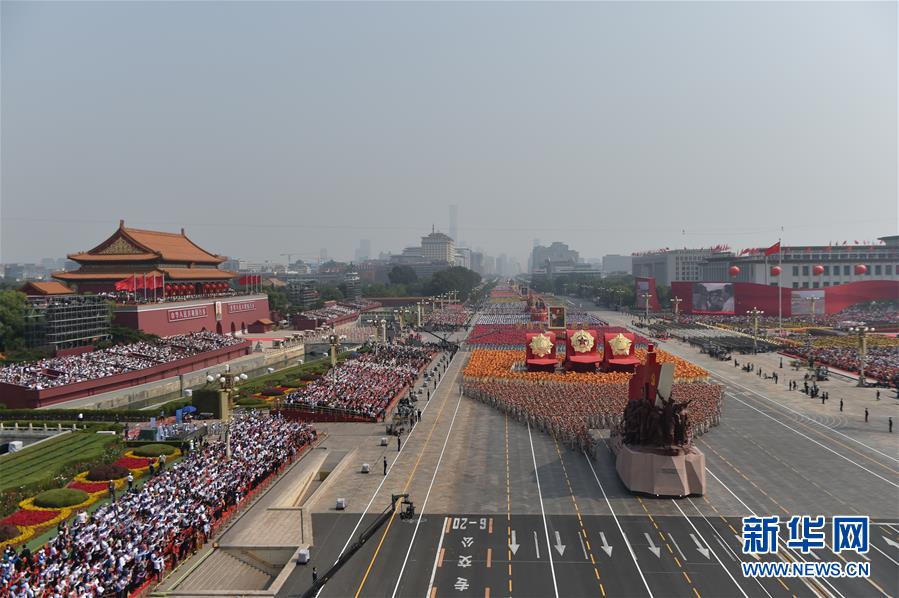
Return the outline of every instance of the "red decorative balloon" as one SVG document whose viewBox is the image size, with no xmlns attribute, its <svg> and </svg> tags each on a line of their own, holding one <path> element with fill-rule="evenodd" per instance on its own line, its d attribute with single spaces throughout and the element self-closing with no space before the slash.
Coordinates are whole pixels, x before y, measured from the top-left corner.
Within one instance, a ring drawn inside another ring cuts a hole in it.
<svg viewBox="0 0 899 598">
<path fill-rule="evenodd" d="M 782 268 L 778 266 L 772 266 L 770 269 L 770 274 L 773 276 L 779 276 L 782 272 Z"/>
<path fill-rule="evenodd" d="M 734 265 L 729 268 L 729 273 L 731 277 L 735 277 L 739 275 L 741 271 L 739 267 Z"/>
<path fill-rule="evenodd" d="M 858 264 L 854 266 L 854 271 L 856 275 L 863 275 L 867 273 L 868 269 L 866 265 L 862 264 Z"/>
<path fill-rule="evenodd" d="M 825 268 L 821 265 L 814 265 L 812 269 L 813 275 L 817 276 L 823 274 Z"/>
</svg>

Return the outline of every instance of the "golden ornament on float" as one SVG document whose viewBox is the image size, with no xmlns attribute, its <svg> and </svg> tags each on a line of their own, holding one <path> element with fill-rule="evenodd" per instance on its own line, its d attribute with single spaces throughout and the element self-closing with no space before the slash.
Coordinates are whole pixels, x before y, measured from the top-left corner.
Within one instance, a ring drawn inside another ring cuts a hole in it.
<svg viewBox="0 0 899 598">
<path fill-rule="evenodd" d="M 594 348 L 595 341 L 594 337 L 584 330 L 579 330 L 573 334 L 571 338 L 571 344 L 575 351 L 581 353 L 585 353 L 590 351 Z"/>
<path fill-rule="evenodd" d="M 628 356 L 632 342 L 632 341 L 626 337 L 620 332 L 617 336 L 609 340 L 609 344 L 612 350 L 613 355 L 620 356 Z"/>
<path fill-rule="evenodd" d="M 530 347 L 533 354 L 541 358 L 542 358 L 551 353 L 553 348 L 553 344 L 549 337 L 543 334 L 538 334 L 531 339 Z"/>
</svg>

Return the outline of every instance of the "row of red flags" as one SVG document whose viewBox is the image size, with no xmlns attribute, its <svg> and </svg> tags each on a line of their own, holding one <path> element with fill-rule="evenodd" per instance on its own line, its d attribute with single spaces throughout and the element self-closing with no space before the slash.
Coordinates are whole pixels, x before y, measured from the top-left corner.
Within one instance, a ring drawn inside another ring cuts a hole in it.
<svg viewBox="0 0 899 598">
<path fill-rule="evenodd" d="M 118 291 L 129 291 L 133 292 L 139 290 L 145 289 L 150 290 L 162 288 L 164 284 L 164 276 L 159 274 L 139 275 L 134 274 L 128 277 L 115 283 L 115 289 Z"/>
<path fill-rule="evenodd" d="M 163 288 L 164 284 L 164 276 L 160 274 L 146 274 L 140 275 L 134 274 L 115 283 L 115 289 L 118 291 L 128 291 L 132 292 L 145 289 L 150 290 Z M 262 275 L 243 275 L 238 281 L 240 285 L 257 285 L 262 283 Z"/>
<path fill-rule="evenodd" d="M 781 249 L 781 244 L 779 241 L 768 248 L 749 248 L 741 250 L 739 255 L 750 255 L 763 253 L 766 257 L 771 255 L 780 253 Z M 822 248 L 821 251 L 831 252 L 834 246 L 838 247 L 848 245 L 848 241 L 843 241 L 842 245 L 830 243 L 829 245 Z M 855 245 L 860 249 L 865 249 L 874 250 L 877 248 L 874 244 L 867 247 L 859 246 L 859 242 L 855 240 Z M 811 247 L 807 247 L 803 250 L 807 253 L 811 253 L 814 249 Z"/>
<path fill-rule="evenodd" d="M 243 275 L 239 279 L 237 284 L 246 286 L 249 285 L 257 285 L 261 284 L 262 279 L 262 275 Z"/>
</svg>

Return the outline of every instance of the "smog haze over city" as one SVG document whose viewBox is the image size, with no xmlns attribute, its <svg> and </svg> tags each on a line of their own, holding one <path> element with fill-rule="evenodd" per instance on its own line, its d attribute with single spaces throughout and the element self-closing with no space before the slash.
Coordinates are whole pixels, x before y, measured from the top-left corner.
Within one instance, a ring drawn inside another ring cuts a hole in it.
<svg viewBox="0 0 899 598">
<path fill-rule="evenodd" d="M 325 247 L 331 257 L 350 261 L 360 239 L 370 239 L 372 254 L 401 251 L 435 228 L 447 232 L 450 205 L 458 206 L 458 245 L 507 254 L 524 264 L 534 242 L 566 241 L 586 257 L 681 246 L 764 247 L 780 238 L 793 245 L 869 241 L 897 231 L 897 8 L 894 2 L 729 3 L 615 3 L 19 2 L 2 2 L 2 262 L 33 261 L 87 249 L 124 218 L 129 226 L 176 231 L 184 226 L 195 241 L 230 256 L 284 262 L 283 252 L 314 260 Z"/>
</svg>

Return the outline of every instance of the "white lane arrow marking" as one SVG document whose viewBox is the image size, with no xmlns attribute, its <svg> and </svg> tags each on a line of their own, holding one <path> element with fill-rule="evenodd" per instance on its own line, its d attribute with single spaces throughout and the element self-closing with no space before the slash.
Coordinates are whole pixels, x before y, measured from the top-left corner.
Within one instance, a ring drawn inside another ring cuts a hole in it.
<svg viewBox="0 0 899 598">
<path fill-rule="evenodd" d="M 511 529 L 511 541 L 509 545 L 509 548 L 513 555 L 515 555 L 517 551 L 520 546 L 517 542 L 516 537 L 516 531 Z"/>
<path fill-rule="evenodd" d="M 896 542 L 889 538 L 885 536 L 883 537 L 884 541 L 888 544 L 896 548 L 899 548 L 899 543 Z"/>
<path fill-rule="evenodd" d="M 536 553 L 536 557 L 539 559 L 540 557 L 539 544 L 536 531 L 534 531 L 534 537 Z"/>
<path fill-rule="evenodd" d="M 733 536 L 737 539 L 738 544 L 742 547 L 743 545 L 743 540 L 741 536 L 737 535 Z M 759 561 L 760 559 L 759 555 L 755 553 L 747 553 L 751 556 L 756 560 Z"/>
<path fill-rule="evenodd" d="M 697 550 L 702 554 L 705 558 L 710 559 L 709 553 L 709 549 L 703 546 L 700 542 L 695 536 L 695 535 L 691 533 L 690 536 L 696 545 Z"/>
<path fill-rule="evenodd" d="M 649 544 L 649 548 L 654 555 L 658 558 L 660 558 L 660 548 L 655 546 L 653 542 L 648 533 L 643 533 L 646 539 Z"/>
<path fill-rule="evenodd" d="M 612 553 L 613 547 L 608 544 L 605 536 L 603 532 L 600 532 L 600 536 L 602 543 L 601 548 L 610 558 Z"/>
<path fill-rule="evenodd" d="M 559 531 L 555 531 L 556 544 L 554 546 L 561 556 L 563 555 L 566 546 L 561 543 L 560 535 Z"/>
</svg>

